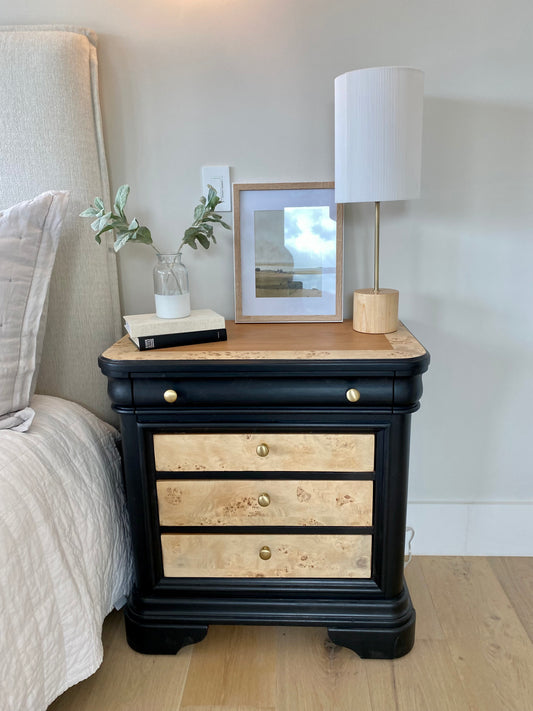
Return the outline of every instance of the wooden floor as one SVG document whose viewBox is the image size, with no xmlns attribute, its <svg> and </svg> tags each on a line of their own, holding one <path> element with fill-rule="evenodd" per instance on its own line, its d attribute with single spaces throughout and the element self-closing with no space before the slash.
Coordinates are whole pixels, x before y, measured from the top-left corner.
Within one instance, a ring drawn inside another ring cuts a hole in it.
<svg viewBox="0 0 533 711">
<path fill-rule="evenodd" d="M 391 661 L 363 660 L 349 650 L 334 646 L 327 640 L 325 628 L 250 627 L 211 627 L 206 638 L 196 645 L 184 648 L 177 656 L 145 656 L 131 651 L 125 641 L 122 618 L 118 612 L 108 616 L 104 628 L 104 664 L 94 676 L 69 690 L 49 707 L 49 711 L 453 711 L 533 711 L 533 558 L 487 558 L 415 557 L 405 572 L 418 617 L 415 647 L 406 657 Z"/>
</svg>

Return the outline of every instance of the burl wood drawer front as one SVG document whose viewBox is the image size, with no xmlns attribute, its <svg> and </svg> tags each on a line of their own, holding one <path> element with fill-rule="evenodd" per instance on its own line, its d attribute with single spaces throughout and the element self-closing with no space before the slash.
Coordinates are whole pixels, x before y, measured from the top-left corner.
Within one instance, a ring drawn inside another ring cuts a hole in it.
<svg viewBox="0 0 533 711">
<path fill-rule="evenodd" d="M 154 434 L 153 439 L 156 471 L 277 471 L 372 472 L 374 468 L 374 434 L 294 434 Z"/>
<path fill-rule="evenodd" d="M 369 578 L 371 574 L 371 535 L 322 535 L 222 534 L 162 534 L 161 539 L 165 577 L 263 577 L 286 578 Z"/>
<path fill-rule="evenodd" d="M 157 486 L 160 524 L 170 526 L 278 525 L 296 526 L 372 526 L 373 481 L 235 480 L 159 480 Z"/>
</svg>

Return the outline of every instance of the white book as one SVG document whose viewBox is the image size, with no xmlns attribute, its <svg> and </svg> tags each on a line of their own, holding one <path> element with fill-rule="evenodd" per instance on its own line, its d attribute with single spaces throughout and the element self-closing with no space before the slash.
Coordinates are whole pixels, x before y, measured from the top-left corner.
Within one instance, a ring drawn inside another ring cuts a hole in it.
<svg viewBox="0 0 533 711">
<path fill-rule="evenodd" d="M 225 321 L 224 317 L 209 309 L 192 310 L 189 316 L 181 318 L 160 318 L 154 313 L 148 314 L 124 315 L 125 327 L 131 337 L 140 337 L 201 331 L 225 328 Z"/>
</svg>

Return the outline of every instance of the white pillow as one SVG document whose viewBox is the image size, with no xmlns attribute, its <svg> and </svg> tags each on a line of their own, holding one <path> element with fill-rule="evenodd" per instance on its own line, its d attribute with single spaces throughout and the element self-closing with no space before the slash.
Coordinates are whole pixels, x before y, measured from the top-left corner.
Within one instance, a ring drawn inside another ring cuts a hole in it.
<svg viewBox="0 0 533 711">
<path fill-rule="evenodd" d="M 40 354 L 39 332 L 42 320 L 44 326 L 46 298 L 62 225 L 68 202 L 69 193 L 62 191 L 50 191 L 0 212 L 0 428 L 27 429 L 33 416 L 31 409 L 27 410 L 33 392 Z"/>
</svg>

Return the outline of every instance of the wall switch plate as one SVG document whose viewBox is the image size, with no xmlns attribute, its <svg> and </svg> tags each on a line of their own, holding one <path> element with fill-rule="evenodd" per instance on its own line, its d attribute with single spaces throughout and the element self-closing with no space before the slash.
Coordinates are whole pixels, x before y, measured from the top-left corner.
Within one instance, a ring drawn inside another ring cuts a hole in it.
<svg viewBox="0 0 533 711">
<path fill-rule="evenodd" d="M 210 185 L 216 190 L 218 195 L 221 199 L 221 203 L 216 207 L 216 212 L 231 212 L 232 208 L 231 190 L 229 166 L 204 166 L 202 169 L 202 183 L 203 195 L 207 196 L 208 192 L 208 185 Z"/>
</svg>

